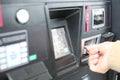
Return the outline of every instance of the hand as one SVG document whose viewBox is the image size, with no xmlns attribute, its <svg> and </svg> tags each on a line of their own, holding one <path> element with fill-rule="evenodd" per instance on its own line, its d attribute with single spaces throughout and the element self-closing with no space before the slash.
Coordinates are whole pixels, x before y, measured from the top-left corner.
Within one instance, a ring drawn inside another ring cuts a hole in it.
<svg viewBox="0 0 120 80">
<path fill-rule="evenodd" d="M 105 73 L 110 69 L 108 63 L 108 59 L 111 48 L 113 44 L 113 42 L 105 42 L 103 43 L 89 46 L 85 46 L 86 50 L 87 48 L 87 53 L 89 54 L 89 58 L 88 62 L 90 70 L 94 71 L 95 72 L 101 73 Z"/>
</svg>

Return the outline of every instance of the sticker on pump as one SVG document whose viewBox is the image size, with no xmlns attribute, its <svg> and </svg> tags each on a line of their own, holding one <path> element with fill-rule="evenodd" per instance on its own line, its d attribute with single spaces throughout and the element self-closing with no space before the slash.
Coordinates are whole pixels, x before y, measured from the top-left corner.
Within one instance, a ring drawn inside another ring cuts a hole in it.
<svg viewBox="0 0 120 80">
<path fill-rule="evenodd" d="M 2 5 L 0 0 L 0 29 L 3 25 L 3 21 L 2 16 Z"/>
<path fill-rule="evenodd" d="M 85 32 L 89 32 L 90 22 L 89 18 L 90 14 L 90 6 L 86 6 L 86 23 Z"/>
</svg>

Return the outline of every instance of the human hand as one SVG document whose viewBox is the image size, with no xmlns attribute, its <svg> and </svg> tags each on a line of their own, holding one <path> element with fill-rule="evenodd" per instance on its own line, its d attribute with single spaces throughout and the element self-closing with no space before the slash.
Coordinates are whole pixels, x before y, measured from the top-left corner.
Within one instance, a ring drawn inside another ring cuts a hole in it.
<svg viewBox="0 0 120 80">
<path fill-rule="evenodd" d="M 94 71 L 95 72 L 101 73 L 105 73 L 110 69 L 108 63 L 108 59 L 111 48 L 113 44 L 113 42 L 105 42 L 103 43 L 98 44 L 94 45 L 86 46 L 85 47 L 87 50 L 88 55 L 89 53 L 89 58 L 88 62 L 90 70 Z"/>
</svg>

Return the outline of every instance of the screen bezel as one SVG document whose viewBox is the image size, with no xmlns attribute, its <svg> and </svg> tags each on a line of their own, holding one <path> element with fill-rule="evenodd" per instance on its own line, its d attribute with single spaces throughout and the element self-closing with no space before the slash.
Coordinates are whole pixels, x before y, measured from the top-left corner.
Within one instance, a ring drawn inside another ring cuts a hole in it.
<svg viewBox="0 0 120 80">
<path fill-rule="evenodd" d="M 106 22 L 106 13 L 105 8 L 101 7 L 102 8 L 93 8 L 91 13 L 92 15 L 92 19 L 91 17 L 92 21 L 92 27 L 93 29 L 98 28 L 104 27 Z M 94 25 L 94 15 L 95 11 L 104 11 L 104 22 L 100 24 L 96 25 Z"/>
</svg>

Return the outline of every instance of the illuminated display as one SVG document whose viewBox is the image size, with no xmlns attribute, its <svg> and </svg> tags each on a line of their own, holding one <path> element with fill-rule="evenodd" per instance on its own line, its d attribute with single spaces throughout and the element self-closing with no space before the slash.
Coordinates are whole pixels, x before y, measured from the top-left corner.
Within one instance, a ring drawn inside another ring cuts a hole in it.
<svg viewBox="0 0 120 80">
<path fill-rule="evenodd" d="M 52 33 L 53 43 L 54 47 L 55 59 L 57 59 L 67 55 L 71 53 L 70 52 L 67 40 L 64 28 L 63 27 L 61 28 L 52 29 L 51 31 Z"/>
<path fill-rule="evenodd" d="M 105 26 L 105 9 L 103 8 L 99 8 L 101 9 L 93 9 L 92 12 L 92 19 L 93 21 L 92 22 L 93 26 L 91 27 L 96 28 L 97 28 Z"/>
</svg>

